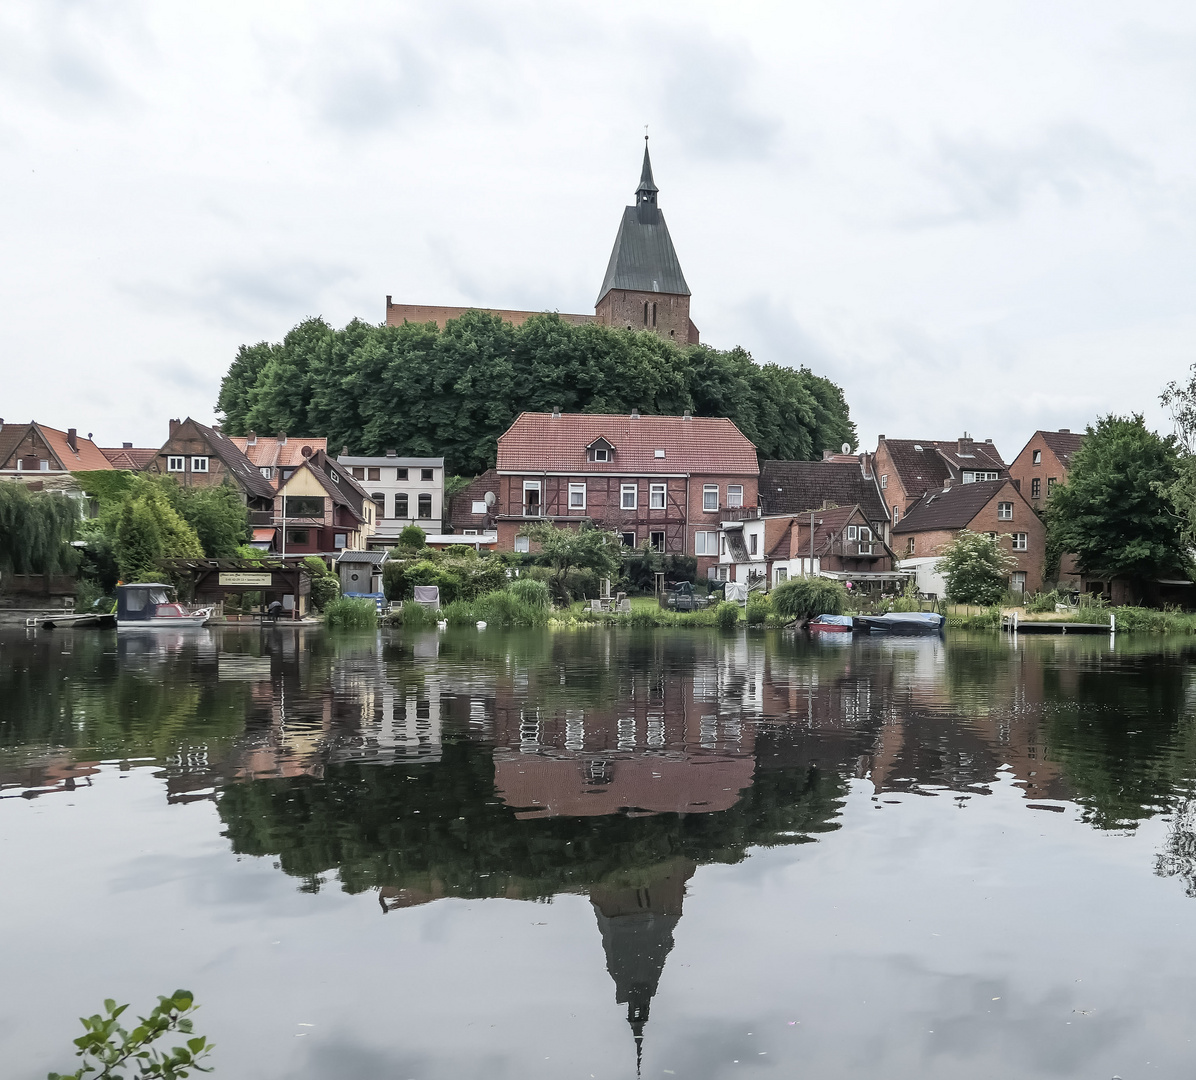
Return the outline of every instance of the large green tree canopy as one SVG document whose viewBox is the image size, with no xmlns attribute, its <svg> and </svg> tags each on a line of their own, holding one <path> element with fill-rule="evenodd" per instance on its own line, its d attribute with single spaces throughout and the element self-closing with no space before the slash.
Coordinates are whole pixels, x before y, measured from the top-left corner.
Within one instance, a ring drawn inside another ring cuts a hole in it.
<svg viewBox="0 0 1196 1080">
<path fill-rule="evenodd" d="M 1142 416 L 1120 417 L 1109 415 L 1089 427 L 1084 442 L 1073 457 L 1067 483 L 1054 490 L 1048 505 L 1048 526 L 1059 549 L 1075 553 L 1080 569 L 1087 573 L 1141 580 L 1187 572 L 1190 562 L 1182 537 L 1182 522 L 1168 495 L 1180 475 L 1179 454 L 1174 436 L 1164 438 L 1146 428 Z"/>
<path fill-rule="evenodd" d="M 855 443 L 856 435 L 841 388 L 807 370 L 758 363 L 744 350 L 675 345 L 650 332 L 634 332 L 592 324 L 575 326 L 552 314 L 537 315 L 518 327 L 487 313 L 472 311 L 439 330 L 435 324 L 372 325 L 356 320 L 338 331 L 318 317 L 295 326 L 281 342 L 242 346 L 223 381 L 217 404 L 226 434 L 243 436 L 248 430 L 326 436 L 335 453 L 344 444 L 356 453 L 375 454 L 391 449 L 412 456 L 445 456 L 450 471 L 478 473 L 494 464 L 497 438 L 522 411 L 548 411 L 558 406 L 567 412 L 680 414 L 689 407 L 697 415 L 729 417 L 758 448 L 762 458 L 813 459 L 825 448 Z"/>
</svg>

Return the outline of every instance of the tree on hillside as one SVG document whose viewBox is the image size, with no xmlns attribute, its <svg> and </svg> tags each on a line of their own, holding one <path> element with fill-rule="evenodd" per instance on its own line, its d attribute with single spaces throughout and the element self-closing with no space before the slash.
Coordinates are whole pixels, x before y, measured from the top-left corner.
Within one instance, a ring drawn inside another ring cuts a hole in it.
<svg viewBox="0 0 1196 1080">
<path fill-rule="evenodd" d="M 635 332 L 593 324 L 573 325 L 552 314 L 537 315 L 518 327 L 485 312 L 469 312 L 440 329 L 434 324 L 375 326 L 356 320 L 337 331 L 321 319 L 310 319 L 293 328 L 281 342 L 241 347 L 222 383 L 217 405 L 227 434 L 280 430 L 326 436 L 332 446 L 349 445 L 355 452 L 372 454 L 391 449 L 413 456 L 445 456 L 447 469 L 474 476 L 494 464 L 497 438 L 522 410 L 581 412 L 679 414 L 689 407 L 697 414 L 731 418 L 766 458 L 810 459 L 857 436 L 840 388 L 806 370 L 756 363 L 746 351 L 674 344 L 650 332 Z"/>
<path fill-rule="evenodd" d="M 1047 525 L 1060 550 L 1075 553 L 1081 572 L 1106 578 L 1126 578 L 1139 584 L 1160 576 L 1186 574 L 1190 565 L 1182 534 L 1183 521 L 1175 511 L 1170 495 L 1181 477 L 1179 453 L 1174 435 L 1164 438 L 1147 429 L 1140 414 L 1127 418 L 1109 415 L 1088 427 L 1085 441 L 1073 457 L 1067 483 L 1055 489 L 1047 508 Z"/>
<path fill-rule="evenodd" d="M 964 529 L 943 548 L 937 569 L 947 583 L 946 599 L 956 603 L 990 605 L 999 603 L 1009 588 L 1009 577 L 1017 565 L 1016 559 L 1001 546 L 1001 538 Z"/>
<path fill-rule="evenodd" d="M 1187 384 L 1169 383 L 1161 397 L 1162 403 L 1170 408 L 1175 425 L 1180 454 L 1176 479 L 1166 487 L 1166 494 L 1179 517 L 1185 545 L 1190 548 L 1196 545 L 1196 365 L 1192 366 Z"/>
</svg>

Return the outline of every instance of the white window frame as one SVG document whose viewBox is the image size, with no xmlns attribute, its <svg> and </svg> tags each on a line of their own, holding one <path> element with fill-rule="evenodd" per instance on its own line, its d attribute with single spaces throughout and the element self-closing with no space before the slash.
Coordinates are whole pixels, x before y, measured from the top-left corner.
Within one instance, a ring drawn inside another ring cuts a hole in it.
<svg viewBox="0 0 1196 1080">
<path fill-rule="evenodd" d="M 516 535 L 514 538 L 514 551 L 518 553 L 526 553 L 530 552 L 530 537 L 525 535 Z"/>
<path fill-rule="evenodd" d="M 874 538 L 872 534 L 872 530 L 869 527 L 861 526 L 859 528 L 858 537 L 861 542 L 867 543 L 871 543 Z"/>
<path fill-rule="evenodd" d="M 718 552 L 717 532 L 703 530 L 695 531 L 695 555 L 702 556 L 716 556 Z"/>
<path fill-rule="evenodd" d="M 1022 552 L 1028 551 L 1028 533 L 1021 532 L 1012 534 L 1012 550 Z"/>
<path fill-rule="evenodd" d="M 748 550 L 749 556 L 754 556 L 758 554 L 758 534 L 754 532 L 748 534 L 748 541 L 749 539 Z"/>
<path fill-rule="evenodd" d="M 847 527 L 847 539 L 850 541 L 854 541 L 858 539 L 858 527 L 853 525 Z"/>
<path fill-rule="evenodd" d="M 1013 520 L 1013 501 L 999 501 L 997 508 L 997 516 L 998 520 Z"/>
<path fill-rule="evenodd" d="M 741 508 L 743 505 L 743 496 L 744 492 L 743 485 L 728 485 L 727 490 L 727 506 L 730 508 Z"/>
<path fill-rule="evenodd" d="M 587 500 L 587 486 L 585 482 L 577 483 L 568 483 L 568 507 L 570 510 L 577 509 L 586 510 Z"/>
<path fill-rule="evenodd" d="M 191 456 L 191 472 L 196 473 L 202 473 L 207 474 L 209 471 L 209 458 L 206 456 Z"/>
<path fill-rule="evenodd" d="M 637 535 L 634 531 L 626 530 L 619 533 L 621 543 L 627 547 L 635 548 L 637 545 Z M 630 542 L 627 541 L 630 536 Z"/>
<path fill-rule="evenodd" d="M 634 510 L 638 509 L 638 484 L 620 484 L 620 509 L 625 510 Z"/>
<path fill-rule="evenodd" d="M 528 505 L 527 495 L 529 491 L 534 491 L 537 496 L 536 504 L 540 511 L 541 516 L 543 513 L 543 502 L 540 481 L 532 481 L 524 480 L 522 488 L 523 496 L 521 508 L 521 513 L 526 515 L 526 509 Z"/>
<path fill-rule="evenodd" d="M 719 486 L 716 484 L 707 484 L 703 486 L 703 505 L 702 507 L 704 512 L 717 512 L 719 508 Z"/>
<path fill-rule="evenodd" d="M 333 546 L 335 550 L 342 550 L 346 548 L 348 539 L 347 533 L 334 533 L 334 541 Z"/>
<path fill-rule="evenodd" d="M 882 490 L 886 489 L 888 480 L 888 474 L 882 474 L 880 478 L 880 486 Z"/>
<path fill-rule="evenodd" d="M 478 530 L 466 528 L 462 530 L 462 535 L 467 535 L 474 536 L 478 535 Z"/>
<path fill-rule="evenodd" d="M 899 505 L 895 504 L 892 507 L 892 521 L 893 525 L 899 524 L 901 514 Z"/>
<path fill-rule="evenodd" d="M 1037 450 L 1032 451 L 1032 465 L 1040 465 L 1042 456 L 1041 450 Z"/>
<path fill-rule="evenodd" d="M 488 511 L 488 507 L 484 500 L 472 500 L 471 509 L 471 513 L 475 515 L 485 515 Z"/>
<path fill-rule="evenodd" d="M 654 483 L 649 485 L 649 494 L 650 498 L 649 505 L 649 509 L 665 509 L 667 497 L 667 484 L 661 483 Z"/>
<path fill-rule="evenodd" d="M 186 458 L 182 455 L 167 455 L 167 472 L 185 472 Z"/>
<path fill-rule="evenodd" d="M 608 448 L 602 447 L 595 447 L 593 450 L 593 460 L 596 462 L 609 462 L 610 458 L 610 452 Z"/>
</svg>

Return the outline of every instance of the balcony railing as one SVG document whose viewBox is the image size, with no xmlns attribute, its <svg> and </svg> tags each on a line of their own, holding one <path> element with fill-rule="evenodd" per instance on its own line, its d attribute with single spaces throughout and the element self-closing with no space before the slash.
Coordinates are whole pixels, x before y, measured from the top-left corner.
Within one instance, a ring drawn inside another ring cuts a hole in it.
<svg viewBox="0 0 1196 1080">
<path fill-rule="evenodd" d="M 730 506 L 722 508 L 721 513 L 722 520 L 731 521 L 741 521 L 755 519 L 762 516 L 762 511 L 760 507 L 751 507 L 745 506 L 731 507 Z"/>
</svg>

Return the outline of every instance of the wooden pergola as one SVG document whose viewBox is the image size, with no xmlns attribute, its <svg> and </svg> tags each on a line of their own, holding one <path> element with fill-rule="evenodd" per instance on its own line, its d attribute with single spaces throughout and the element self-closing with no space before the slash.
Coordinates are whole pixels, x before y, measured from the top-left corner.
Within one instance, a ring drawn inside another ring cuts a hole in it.
<svg viewBox="0 0 1196 1080">
<path fill-rule="evenodd" d="M 274 596 L 293 595 L 296 599 L 290 616 L 296 620 L 300 618 L 300 597 L 310 595 L 311 571 L 303 562 L 303 557 L 290 558 L 271 557 L 260 560 L 235 558 L 214 559 L 204 558 L 161 559 L 159 565 L 175 577 L 190 577 L 197 600 L 223 600 L 227 595 L 260 592 Z"/>
</svg>

